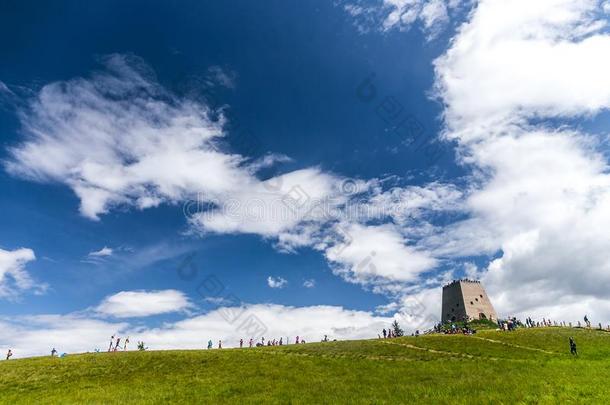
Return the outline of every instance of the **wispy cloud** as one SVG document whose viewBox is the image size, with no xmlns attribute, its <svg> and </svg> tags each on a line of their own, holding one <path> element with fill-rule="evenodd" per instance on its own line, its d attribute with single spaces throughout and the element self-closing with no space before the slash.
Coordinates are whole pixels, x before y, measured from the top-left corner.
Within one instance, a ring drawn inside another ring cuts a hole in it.
<svg viewBox="0 0 610 405">
<path fill-rule="evenodd" d="M 93 251 L 88 254 L 89 257 L 104 257 L 111 256 L 113 253 L 113 249 L 105 246 L 104 247 L 97 251 Z"/>
<path fill-rule="evenodd" d="M 217 196 L 252 180 L 248 171 L 240 166 L 243 160 L 240 156 L 222 153 L 214 146 L 216 140 L 224 136 L 222 129 L 223 118 L 213 119 L 209 107 L 191 100 L 178 98 L 164 89 L 154 80 L 149 68 L 138 58 L 122 55 L 112 55 L 103 59 L 105 70 L 84 78 L 46 85 L 20 114 L 25 140 L 9 150 L 10 158 L 4 162 L 7 170 L 14 175 L 44 182 L 57 181 L 70 187 L 81 200 L 80 210 L 83 215 L 95 220 L 111 208 L 120 205 L 135 206 L 142 209 L 168 202 L 181 201 L 199 192 Z"/>
<path fill-rule="evenodd" d="M 237 74 L 233 71 L 223 67 L 214 65 L 208 68 L 207 73 L 209 78 L 212 82 L 212 84 L 219 85 L 231 89 L 235 88 L 236 84 Z"/>
<path fill-rule="evenodd" d="M 27 263 L 34 261 L 36 257 L 32 249 L 24 248 L 13 250 L 5 250 L 0 248 L 0 298 L 15 299 L 24 291 L 31 290 L 35 293 L 43 293 L 46 289 L 48 285 L 35 283 L 26 269 Z"/>
<path fill-rule="evenodd" d="M 356 25 L 361 32 L 367 32 L 373 30 L 379 30 L 386 31 L 394 29 L 403 30 L 408 30 L 415 26 L 419 27 L 427 36 L 428 40 L 433 39 L 446 28 L 456 14 L 472 4 L 474 0 L 376 0 L 372 1 L 366 0 L 346 0 L 339 3 L 343 6 L 344 10 L 352 16 Z"/>
<path fill-rule="evenodd" d="M 315 279 L 308 279 L 303 282 L 303 286 L 306 288 L 314 288 L 316 284 L 316 283 Z"/>
</svg>

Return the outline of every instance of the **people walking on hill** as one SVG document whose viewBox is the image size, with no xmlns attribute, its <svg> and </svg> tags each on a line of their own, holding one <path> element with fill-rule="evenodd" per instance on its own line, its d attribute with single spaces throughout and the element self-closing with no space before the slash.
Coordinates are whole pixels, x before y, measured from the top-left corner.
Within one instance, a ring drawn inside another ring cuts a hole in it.
<svg viewBox="0 0 610 405">
<path fill-rule="evenodd" d="M 108 352 L 111 352 L 114 345 L 114 341 L 115 337 L 116 336 L 112 335 L 110 340 L 110 344 L 108 350 Z"/>
<path fill-rule="evenodd" d="M 385 328 L 382 330 L 383 338 L 385 339 L 387 336 L 387 332 Z"/>
<path fill-rule="evenodd" d="M 570 351 L 572 355 L 578 355 L 577 351 L 577 347 L 575 342 L 573 338 L 571 336 L 569 339 L 570 349 Z"/>
<path fill-rule="evenodd" d="M 127 337 L 124 342 L 124 345 L 123 350 L 126 351 L 127 349 L 127 348 L 129 341 L 129 337 Z"/>
<path fill-rule="evenodd" d="M 239 344 L 241 349 L 242 347 L 243 349 L 243 339 L 240 339 Z"/>
<path fill-rule="evenodd" d="M 51 355 L 51 357 L 55 357 L 57 353 L 57 350 L 54 348 L 52 348 Z"/>
<path fill-rule="evenodd" d="M 212 349 L 213 343 L 211 339 L 208 341 L 208 344 L 207 349 Z"/>
<path fill-rule="evenodd" d="M 253 346 L 253 340 L 254 339 L 250 338 L 249 343 L 249 347 L 252 348 Z"/>
<path fill-rule="evenodd" d="M 7 360 L 11 359 L 9 358 L 12 357 L 13 353 L 12 353 L 11 349 L 9 349 L 6 356 L 6 360 Z"/>
<path fill-rule="evenodd" d="M 295 343 L 298 344 L 299 344 L 299 336 L 296 336 Z"/>
<path fill-rule="evenodd" d="M 115 344 L 114 351 L 116 352 L 119 348 L 120 343 L 121 339 L 120 337 L 117 337 L 116 342 L 116 346 Z"/>
<path fill-rule="evenodd" d="M 218 342 L 218 349 L 222 349 L 222 342 L 220 339 Z"/>
<path fill-rule="evenodd" d="M 589 328 L 591 327 L 591 325 L 587 315 L 584 316 L 584 321 L 588 329 Z"/>
<path fill-rule="evenodd" d="M 279 341 L 279 345 L 282 346 L 283 344 L 283 338 L 281 337 Z"/>
</svg>

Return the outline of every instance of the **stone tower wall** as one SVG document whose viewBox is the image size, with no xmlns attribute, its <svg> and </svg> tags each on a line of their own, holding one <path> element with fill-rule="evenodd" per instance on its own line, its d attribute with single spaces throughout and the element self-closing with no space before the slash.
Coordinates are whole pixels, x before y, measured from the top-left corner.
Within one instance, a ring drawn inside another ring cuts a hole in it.
<svg viewBox="0 0 610 405">
<path fill-rule="evenodd" d="M 459 321 L 467 318 L 471 320 L 476 319 L 486 319 L 497 320 L 497 315 L 494 308 L 481 283 L 477 281 L 467 280 L 459 280 L 451 283 L 443 287 L 442 312 L 441 318 L 443 322 Z"/>
</svg>

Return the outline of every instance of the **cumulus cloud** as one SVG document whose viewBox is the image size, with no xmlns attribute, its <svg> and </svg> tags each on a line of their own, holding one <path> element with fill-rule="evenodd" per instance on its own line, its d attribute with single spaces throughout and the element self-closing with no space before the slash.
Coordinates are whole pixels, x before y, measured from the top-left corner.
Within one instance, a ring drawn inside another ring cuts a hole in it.
<svg viewBox="0 0 610 405">
<path fill-rule="evenodd" d="M 286 286 L 288 282 L 287 281 L 287 280 L 281 277 L 275 277 L 269 276 L 267 279 L 267 283 L 270 288 L 275 288 L 280 289 Z"/>
<path fill-rule="evenodd" d="M 610 47 L 610 37 L 601 31 L 608 25 L 606 19 L 599 15 L 598 1 L 543 0 L 532 3 L 522 0 L 513 2 L 487 0 L 479 2 L 470 21 L 462 25 L 451 48 L 435 62 L 438 90 L 447 107 L 444 113 L 450 129 L 449 135 L 464 141 L 502 132 L 509 123 L 521 123 L 524 118 L 590 115 L 607 107 L 610 102 L 610 79 L 606 73 L 610 67 L 610 58 L 607 51 Z"/>
<path fill-rule="evenodd" d="M 436 261 L 426 253 L 418 251 L 415 247 L 409 245 L 395 225 L 388 224 L 376 226 L 366 226 L 358 224 L 350 224 L 344 227 L 349 239 L 336 244 L 326 250 L 325 255 L 330 262 L 336 265 L 334 271 L 348 280 L 366 285 L 370 284 L 394 286 L 397 281 L 415 281 L 419 274 L 434 267 Z"/>
<path fill-rule="evenodd" d="M 460 28 L 449 50 L 435 62 L 438 95 L 446 106 L 444 116 L 447 127 L 444 135 L 460 144 L 460 162 L 474 169 L 473 183 L 462 205 L 467 218 L 444 227 L 443 232 L 426 237 L 419 243 L 439 255 L 457 258 L 470 255 L 496 256 L 483 271 L 483 279 L 501 312 L 518 314 L 537 313 L 573 315 L 578 311 L 590 311 L 593 303 L 607 309 L 610 296 L 603 288 L 610 280 L 610 256 L 606 247 L 609 241 L 605 231 L 610 225 L 608 165 L 596 137 L 570 125 L 564 118 L 590 117 L 610 107 L 610 79 L 606 73 L 610 65 L 610 37 L 605 29 L 607 22 L 597 1 L 543 0 L 535 2 L 484 0 L 479 2 L 470 20 Z"/>
<path fill-rule="evenodd" d="M 27 263 L 35 260 L 36 258 L 33 250 L 26 248 L 22 248 L 11 251 L 0 248 L 0 298 L 16 298 L 22 292 L 28 290 L 34 290 L 34 292 L 41 292 L 46 289 L 46 285 L 35 283 L 27 271 L 25 267 Z"/>
<path fill-rule="evenodd" d="M 118 318 L 144 317 L 174 312 L 184 311 L 192 305 L 185 294 L 176 290 L 162 290 L 160 291 L 123 291 L 107 297 L 95 308 L 95 311 L 100 314 Z"/>
</svg>

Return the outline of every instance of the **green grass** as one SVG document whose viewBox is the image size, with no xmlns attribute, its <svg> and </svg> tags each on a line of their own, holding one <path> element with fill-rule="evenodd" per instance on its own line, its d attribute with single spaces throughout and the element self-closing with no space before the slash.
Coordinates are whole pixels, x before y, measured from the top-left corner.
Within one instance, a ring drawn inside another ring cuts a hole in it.
<svg viewBox="0 0 610 405">
<path fill-rule="evenodd" d="M 220 403 L 415 403 L 608 403 L 610 397 L 610 333 L 585 329 L 545 328 L 510 332 L 482 331 L 473 336 L 453 335 L 432 335 L 384 340 L 347 341 L 246 349 L 106 353 L 74 355 L 63 358 L 35 358 L 0 362 L 0 403 Z M 576 359 L 569 355 L 568 336 L 574 336 L 581 354 Z"/>
</svg>

